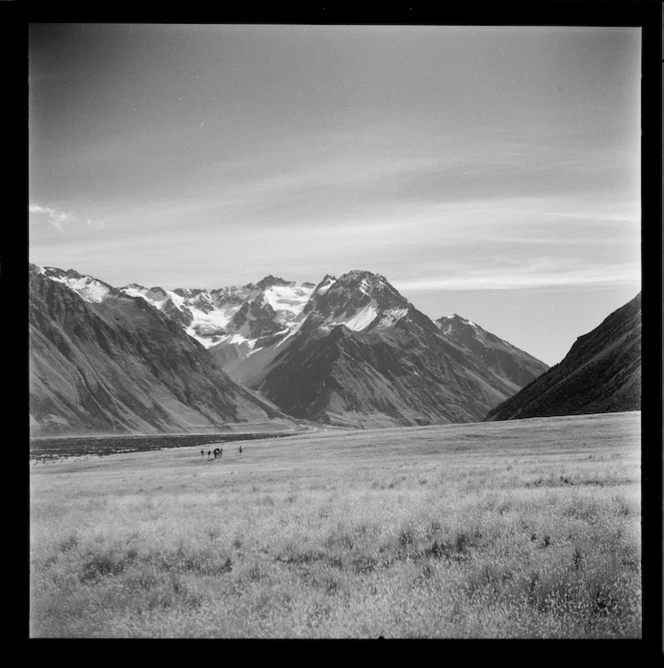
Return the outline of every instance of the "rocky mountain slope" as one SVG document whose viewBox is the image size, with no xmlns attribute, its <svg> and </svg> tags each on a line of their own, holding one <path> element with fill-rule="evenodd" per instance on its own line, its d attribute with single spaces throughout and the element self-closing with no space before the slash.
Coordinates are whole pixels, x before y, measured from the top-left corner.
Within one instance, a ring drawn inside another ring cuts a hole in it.
<svg viewBox="0 0 664 668">
<path fill-rule="evenodd" d="M 32 435 L 89 433 L 166 432 L 188 432 L 217 430 L 230 422 L 258 422 L 273 419 L 289 421 L 287 417 L 267 401 L 232 381 L 202 346 L 186 333 L 171 313 L 165 314 L 145 301 L 88 276 L 52 268 L 41 269 L 33 265 L 30 269 L 30 415 Z"/>
<path fill-rule="evenodd" d="M 270 341 L 275 335 L 286 334 L 297 316 L 305 306 L 315 287 L 312 283 L 299 284 L 269 275 L 255 284 L 214 289 L 210 291 L 203 289 L 181 289 L 169 290 L 159 287 L 148 288 L 134 283 L 119 288 L 128 295 L 140 297 L 183 327 L 187 333 L 207 348 L 214 346 L 222 360 L 243 356 Z"/>
<path fill-rule="evenodd" d="M 266 396 L 262 409 L 272 416 L 277 409 L 295 417 L 346 426 L 416 425 L 477 420 L 548 368 L 543 363 L 460 316 L 433 321 L 416 309 L 382 276 L 366 271 L 352 271 L 340 277 L 326 276 L 319 284 L 297 283 L 269 275 L 255 284 L 211 290 L 148 288 L 134 283 L 118 288 L 72 270 L 32 268 L 33 407 L 34 429 L 78 428 L 99 429 L 104 423 L 116 429 L 186 430 L 243 418 L 247 411 L 255 417 L 255 402 Z M 66 366 L 57 342 L 63 341 L 73 357 Z M 158 379 L 164 387 L 157 393 L 146 390 Z M 195 385 L 183 396 L 184 376 Z M 241 396 L 242 407 L 232 411 Z"/>
<path fill-rule="evenodd" d="M 641 407 L 641 293 L 634 299 L 612 313 L 595 329 L 577 339 L 564 359 L 515 395 L 489 412 L 486 420 L 497 420 L 637 410 Z"/>
<path fill-rule="evenodd" d="M 484 329 L 470 320 L 455 314 L 450 317 L 442 317 L 435 321 L 442 333 L 449 339 L 464 349 L 488 369 L 513 383 L 516 390 L 520 389 L 548 370 L 548 366 L 532 356 Z"/>
<path fill-rule="evenodd" d="M 228 370 L 232 377 L 258 390 L 287 413 L 294 416 L 334 424 L 367 427 L 376 426 L 430 424 L 480 420 L 493 407 L 518 390 L 518 386 L 498 368 L 489 369 L 475 353 L 446 336 L 434 323 L 411 304 L 382 276 L 363 271 L 351 271 L 338 279 L 328 276 L 318 285 L 288 334 L 232 365 Z"/>
</svg>

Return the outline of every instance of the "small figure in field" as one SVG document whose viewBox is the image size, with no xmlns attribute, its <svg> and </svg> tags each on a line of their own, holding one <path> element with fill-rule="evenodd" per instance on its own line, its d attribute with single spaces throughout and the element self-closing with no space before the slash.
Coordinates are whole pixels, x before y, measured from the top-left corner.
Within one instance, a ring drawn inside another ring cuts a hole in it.
<svg viewBox="0 0 664 668">
<path fill-rule="evenodd" d="M 221 448 L 215 448 L 214 451 L 214 459 L 218 459 L 217 458 L 222 456 L 223 452 L 223 449 Z"/>
<path fill-rule="evenodd" d="M 208 451 L 208 460 L 209 460 L 211 455 L 211 451 L 209 449 Z"/>
<path fill-rule="evenodd" d="M 239 448 L 239 452 L 241 455 L 242 451 L 242 447 L 240 444 Z"/>
<path fill-rule="evenodd" d="M 205 456 L 204 455 L 204 451 L 202 448 L 201 453 L 201 457 Z"/>
</svg>

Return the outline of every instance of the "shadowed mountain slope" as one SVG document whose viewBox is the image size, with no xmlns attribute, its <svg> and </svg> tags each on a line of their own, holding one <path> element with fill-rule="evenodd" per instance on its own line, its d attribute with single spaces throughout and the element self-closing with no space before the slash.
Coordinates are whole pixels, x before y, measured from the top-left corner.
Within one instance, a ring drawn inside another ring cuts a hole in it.
<svg viewBox="0 0 664 668">
<path fill-rule="evenodd" d="M 500 373 L 487 368 L 473 353 L 446 337 L 430 319 L 412 306 L 384 277 L 363 271 L 352 271 L 337 279 L 328 276 L 317 287 L 301 314 L 299 324 L 288 336 L 240 361 L 229 372 L 231 376 L 258 390 L 286 412 L 296 417 L 342 425 L 368 427 L 478 421 L 492 408 L 521 387 Z"/>
<path fill-rule="evenodd" d="M 486 420 L 499 420 L 639 410 L 641 406 L 641 293 L 611 314 L 594 330 L 578 338 L 564 359 L 515 395 L 488 413 Z"/>
<path fill-rule="evenodd" d="M 442 317 L 435 321 L 443 334 L 449 339 L 466 350 L 487 368 L 500 376 L 513 382 L 516 388 L 521 388 L 529 383 L 546 371 L 550 368 L 544 363 L 506 341 L 489 332 L 470 320 L 455 314 L 450 317 Z"/>
<path fill-rule="evenodd" d="M 269 275 L 255 284 L 214 290 L 147 288 L 134 283 L 118 288 L 72 270 L 31 268 L 31 404 L 33 433 L 91 433 L 211 430 L 226 422 L 256 421 L 286 415 L 343 426 L 370 427 L 477 421 L 548 367 L 544 364 L 461 316 L 440 319 L 436 324 L 414 307 L 382 276 L 356 269 L 338 278 L 328 275 L 318 284 L 293 282 Z"/>
<path fill-rule="evenodd" d="M 217 430 L 229 422 L 258 422 L 274 418 L 288 419 L 268 402 L 231 380 L 202 346 L 185 333 L 181 326 L 140 298 L 131 296 L 104 283 L 75 273 L 31 266 L 29 290 L 30 368 L 30 415 L 32 435 L 91 433 L 123 433 L 188 432 Z"/>
</svg>

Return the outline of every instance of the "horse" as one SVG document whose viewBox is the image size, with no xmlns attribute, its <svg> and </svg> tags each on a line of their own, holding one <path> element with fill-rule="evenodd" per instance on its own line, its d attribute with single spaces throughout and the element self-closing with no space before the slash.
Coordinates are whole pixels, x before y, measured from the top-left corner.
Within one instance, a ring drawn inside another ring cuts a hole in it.
<svg viewBox="0 0 664 668">
<path fill-rule="evenodd" d="M 223 449 L 221 448 L 215 448 L 213 452 L 214 454 L 214 458 L 221 457 L 223 453 Z"/>
</svg>

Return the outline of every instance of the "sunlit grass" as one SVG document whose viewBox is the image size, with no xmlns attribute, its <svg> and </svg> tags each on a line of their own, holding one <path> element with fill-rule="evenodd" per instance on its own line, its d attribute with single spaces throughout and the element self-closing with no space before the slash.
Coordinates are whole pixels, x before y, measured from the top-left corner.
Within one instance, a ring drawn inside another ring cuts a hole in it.
<svg viewBox="0 0 664 668">
<path fill-rule="evenodd" d="M 33 637 L 592 637 L 641 637 L 640 479 L 639 413 L 488 424 L 324 434 L 247 444 L 242 455 L 233 452 L 221 462 L 202 461 L 196 448 L 115 456 L 94 460 L 32 466 L 32 529 L 31 624 Z"/>
</svg>

